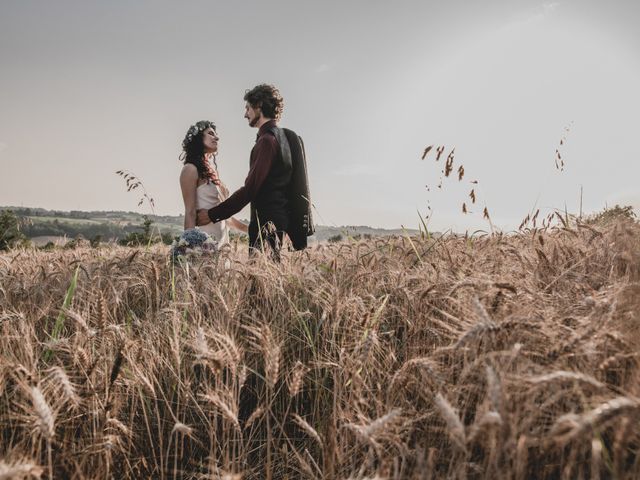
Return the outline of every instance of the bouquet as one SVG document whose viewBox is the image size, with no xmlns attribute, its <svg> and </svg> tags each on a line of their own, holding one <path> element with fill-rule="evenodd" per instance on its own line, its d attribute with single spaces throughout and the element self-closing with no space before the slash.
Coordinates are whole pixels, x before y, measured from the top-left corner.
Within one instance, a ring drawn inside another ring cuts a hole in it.
<svg viewBox="0 0 640 480">
<path fill-rule="evenodd" d="M 218 250 L 218 242 L 213 239 L 210 235 L 203 231 L 196 228 L 191 228 L 182 232 L 182 234 L 173 241 L 170 252 L 172 260 L 176 261 L 181 258 L 185 258 L 191 255 L 199 255 L 216 253 Z"/>
</svg>

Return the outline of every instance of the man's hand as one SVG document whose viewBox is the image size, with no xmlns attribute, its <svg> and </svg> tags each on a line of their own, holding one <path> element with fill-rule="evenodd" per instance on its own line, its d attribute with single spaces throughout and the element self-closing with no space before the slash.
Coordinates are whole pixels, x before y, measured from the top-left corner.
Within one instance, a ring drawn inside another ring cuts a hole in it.
<svg viewBox="0 0 640 480">
<path fill-rule="evenodd" d="M 210 219 L 208 214 L 208 210 L 204 209 L 198 209 L 197 212 L 196 221 L 196 225 L 198 226 L 202 226 L 211 223 L 211 219 Z"/>
</svg>

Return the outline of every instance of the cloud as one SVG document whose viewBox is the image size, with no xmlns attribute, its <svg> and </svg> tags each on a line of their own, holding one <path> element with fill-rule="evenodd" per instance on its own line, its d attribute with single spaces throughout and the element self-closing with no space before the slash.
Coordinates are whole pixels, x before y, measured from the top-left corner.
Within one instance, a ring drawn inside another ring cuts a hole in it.
<svg viewBox="0 0 640 480">
<path fill-rule="evenodd" d="M 547 3 L 543 4 L 542 8 L 542 12 L 545 16 L 555 11 L 559 5 L 559 3 L 558 2 L 555 2 L 551 3 Z"/>
<path fill-rule="evenodd" d="M 329 70 L 330 68 L 328 64 L 321 64 L 315 68 L 315 72 L 318 73 L 323 73 Z"/>
<path fill-rule="evenodd" d="M 513 28 L 517 29 L 526 24 L 541 21 L 555 13 L 555 12 L 561 4 L 558 2 L 548 2 L 550 3 L 545 3 L 534 8 L 529 8 L 519 12 L 512 19 L 505 27 L 509 29 Z"/>
</svg>

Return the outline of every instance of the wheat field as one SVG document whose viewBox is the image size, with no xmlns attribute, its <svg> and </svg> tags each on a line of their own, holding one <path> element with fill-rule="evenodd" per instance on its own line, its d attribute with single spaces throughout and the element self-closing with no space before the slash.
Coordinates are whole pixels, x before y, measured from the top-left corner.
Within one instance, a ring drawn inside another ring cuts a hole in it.
<svg viewBox="0 0 640 480">
<path fill-rule="evenodd" d="M 0 255 L 0 478 L 317 479 L 417 479 L 638 478 L 640 474 L 640 368 L 640 225 L 632 220 L 600 224 L 575 224 L 508 235 L 385 238 L 320 245 L 301 253 L 286 253 L 278 265 L 261 256 L 248 260 L 242 245 L 213 258 L 192 260 L 188 266 L 171 266 L 165 246 L 135 249 L 121 247 L 81 248 L 54 251 L 16 250 Z"/>
</svg>

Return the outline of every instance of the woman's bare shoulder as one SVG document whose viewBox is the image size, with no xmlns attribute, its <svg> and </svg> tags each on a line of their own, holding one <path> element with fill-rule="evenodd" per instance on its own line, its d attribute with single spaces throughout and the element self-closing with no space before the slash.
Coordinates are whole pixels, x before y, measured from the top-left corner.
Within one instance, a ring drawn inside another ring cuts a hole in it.
<svg viewBox="0 0 640 480">
<path fill-rule="evenodd" d="M 192 164 L 188 163 L 183 166 L 180 175 L 180 180 L 190 180 L 197 181 L 198 177 L 198 171 L 196 166 Z"/>
</svg>

